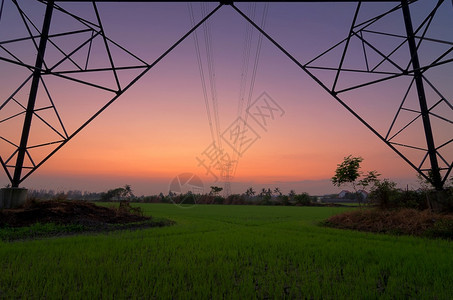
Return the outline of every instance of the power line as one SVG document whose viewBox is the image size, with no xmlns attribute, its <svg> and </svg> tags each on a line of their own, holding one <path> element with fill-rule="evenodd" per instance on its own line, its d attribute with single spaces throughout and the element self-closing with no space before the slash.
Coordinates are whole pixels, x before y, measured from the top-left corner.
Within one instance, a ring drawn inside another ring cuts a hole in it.
<svg viewBox="0 0 453 300">
<path fill-rule="evenodd" d="M 256 76 L 259 64 L 259 60 L 261 51 L 263 36 L 261 33 L 258 37 L 258 42 L 256 50 L 254 65 L 252 73 L 251 83 L 250 84 L 249 95 L 247 103 L 247 107 L 249 107 L 250 106 L 253 94 L 255 82 L 256 80 Z M 264 8 L 261 22 L 260 27 L 265 30 L 265 24 L 266 24 L 268 8 L 269 4 L 267 3 L 266 3 Z M 247 116 L 246 114 L 245 118 L 246 124 L 247 122 Z"/>
<path fill-rule="evenodd" d="M 206 80 L 203 65 L 203 61 L 201 57 L 201 52 L 198 37 L 195 32 L 194 37 L 195 45 L 197 56 L 197 61 L 202 84 L 204 98 L 211 134 L 211 138 L 218 154 L 216 163 L 219 168 L 220 174 L 225 183 L 224 192 L 227 197 L 230 193 L 230 176 L 231 162 L 224 163 L 222 159 L 224 155 L 221 139 L 219 113 L 217 97 L 217 93 L 215 73 L 215 66 L 214 62 L 212 34 L 209 22 L 205 22 L 203 25 L 203 33 L 205 47 L 207 70 L 207 76 L 209 81 L 210 93 L 210 98 L 208 95 Z M 191 5 L 188 6 L 192 24 L 195 24 L 193 9 Z M 201 13 L 203 17 L 207 12 L 204 2 L 201 5 Z M 214 125 L 212 120 L 212 119 L 214 119 Z"/>
<path fill-rule="evenodd" d="M 203 25 L 204 36 L 205 40 L 206 55 L 208 68 L 208 74 L 210 86 L 212 106 L 214 118 L 215 131 L 217 139 L 217 145 L 220 150 L 222 149 L 222 146 L 220 134 L 220 125 L 218 109 L 217 93 L 215 75 L 214 58 L 212 46 L 212 36 L 211 31 L 210 22 L 205 22 Z M 202 16 L 205 16 L 207 12 L 205 3 L 202 3 L 201 6 Z"/>
<path fill-rule="evenodd" d="M 252 27 L 249 23 L 245 23 L 245 32 L 243 53 L 242 57 L 241 76 L 240 84 L 238 105 L 237 114 L 238 118 L 243 116 L 244 110 L 244 100 L 246 91 L 248 74 L 249 70 L 249 66 L 252 44 L 254 31 Z M 253 19 L 255 18 L 256 8 L 256 3 L 250 3 L 247 9 L 247 13 Z M 232 170 L 234 176 L 238 163 L 239 158 L 239 154 L 237 151 L 233 151 L 233 158 L 234 166 Z M 240 140 L 236 138 L 234 145 L 234 149 L 238 149 L 238 144 Z"/>
<path fill-rule="evenodd" d="M 252 76 L 250 82 L 247 104 L 246 108 L 248 108 L 251 104 L 256 78 L 256 76 L 259 64 L 262 45 L 263 35 L 259 33 L 255 55 L 254 63 L 252 72 Z M 263 9 L 260 27 L 264 30 L 266 24 L 268 12 L 269 3 L 266 3 Z M 240 154 L 243 146 L 239 145 L 239 149 L 235 163 L 235 166 L 233 170 L 233 177 L 237 170 L 239 158 L 239 152 Z M 245 113 L 244 122 L 244 128 L 241 129 L 244 130 L 247 125 L 248 117 Z"/>
<path fill-rule="evenodd" d="M 202 61 L 201 56 L 200 49 L 197 32 L 195 31 L 193 34 L 194 38 L 194 42 L 196 51 L 197 60 L 199 71 L 202 86 L 204 101 L 205 99 L 205 104 L 210 131 L 212 140 L 215 141 L 215 135 L 211 117 L 210 108 L 206 85 L 205 78 Z M 188 6 L 189 14 L 191 19 L 191 23 L 192 27 L 194 26 L 195 22 L 195 21 L 192 4 L 188 2 Z"/>
<path fill-rule="evenodd" d="M 238 108 L 237 113 L 238 117 L 242 115 L 243 111 L 244 99 L 246 89 L 249 64 L 253 34 L 252 26 L 246 22 L 245 27 L 246 34 L 245 32 L 244 46 L 242 60 L 241 75 L 239 95 Z M 250 3 L 248 7 L 248 13 L 251 17 L 253 19 L 255 15 L 256 9 L 256 3 Z"/>
</svg>

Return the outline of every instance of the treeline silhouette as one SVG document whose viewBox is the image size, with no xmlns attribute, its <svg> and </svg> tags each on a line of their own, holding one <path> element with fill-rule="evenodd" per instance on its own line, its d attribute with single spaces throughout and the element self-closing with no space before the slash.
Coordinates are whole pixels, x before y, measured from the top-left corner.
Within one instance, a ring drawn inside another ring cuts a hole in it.
<svg viewBox="0 0 453 300">
<path fill-rule="evenodd" d="M 93 201 L 100 200 L 104 192 L 91 192 L 78 190 L 60 191 L 41 189 L 28 189 L 28 198 L 38 199 L 43 200 L 82 200 Z"/>
<path fill-rule="evenodd" d="M 124 186 L 112 189 L 105 192 L 91 192 L 76 190 L 70 190 L 66 192 L 42 189 L 38 190 L 30 189 L 28 192 L 28 198 L 43 200 L 80 200 L 110 202 L 125 201 L 141 203 L 163 203 L 186 204 L 213 204 L 236 205 L 285 205 L 287 206 L 294 205 L 298 206 L 317 205 L 317 197 L 311 196 L 307 193 L 303 193 L 297 194 L 293 189 L 287 194 L 282 194 L 278 188 L 272 190 L 263 188 L 260 193 L 256 193 L 253 188 L 249 188 L 245 193 L 239 194 L 233 194 L 226 196 L 219 195 L 221 188 L 215 187 L 211 187 L 211 193 L 197 194 L 191 192 L 183 193 L 174 193 L 170 191 L 165 195 L 161 193 L 157 195 L 139 196 L 135 196 L 129 184 Z"/>
</svg>

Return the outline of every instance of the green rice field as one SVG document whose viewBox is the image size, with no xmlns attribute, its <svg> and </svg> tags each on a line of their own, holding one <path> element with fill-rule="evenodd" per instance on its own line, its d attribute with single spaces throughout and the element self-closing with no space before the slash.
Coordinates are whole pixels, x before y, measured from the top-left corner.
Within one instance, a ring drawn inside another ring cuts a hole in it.
<svg viewBox="0 0 453 300">
<path fill-rule="evenodd" d="M 11 242 L 0 242 L 0 298 L 67 299 L 81 298 L 86 299 L 112 298 L 121 299 L 247 299 L 277 298 L 296 299 L 398 299 L 405 298 L 428 299 L 451 299 L 453 292 L 453 245 L 451 241 L 346 231 L 318 226 L 319 222 L 332 215 L 352 208 L 324 207 L 235 206 L 198 205 L 187 209 L 168 204 L 141 204 L 145 213 L 158 218 L 169 218 L 177 223 L 172 226 L 132 231 L 123 231 Z"/>
</svg>

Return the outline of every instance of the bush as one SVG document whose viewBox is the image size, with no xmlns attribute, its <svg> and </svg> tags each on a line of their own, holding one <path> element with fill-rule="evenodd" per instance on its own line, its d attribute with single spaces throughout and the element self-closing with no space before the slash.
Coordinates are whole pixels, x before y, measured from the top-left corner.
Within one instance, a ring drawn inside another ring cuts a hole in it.
<svg viewBox="0 0 453 300">
<path fill-rule="evenodd" d="M 133 207 L 131 206 L 129 201 L 121 201 L 117 210 L 118 213 L 123 214 L 132 214 L 136 215 L 143 216 L 143 212 L 141 208 L 142 207 Z"/>
<path fill-rule="evenodd" d="M 410 190 L 403 191 L 396 188 L 396 183 L 386 179 L 375 183 L 368 197 L 371 203 L 377 206 L 382 209 L 395 208 L 411 208 L 415 209 L 422 210 L 429 208 L 427 198 L 427 194 L 423 192 L 416 191 Z"/>
<path fill-rule="evenodd" d="M 280 200 L 282 205 L 286 206 L 290 205 L 290 200 L 288 195 L 283 195 L 279 197 Z"/>
<path fill-rule="evenodd" d="M 424 235 L 431 238 L 440 238 L 453 240 L 453 220 L 449 219 L 443 219 L 445 220 L 440 220 L 435 223 L 434 226 L 425 232 Z"/>
<path fill-rule="evenodd" d="M 337 228 L 357 230 L 381 233 L 387 233 L 399 235 L 403 234 L 419 236 L 423 236 L 431 238 L 453 239 L 453 216 L 449 215 L 433 213 L 429 210 L 419 211 L 421 210 L 401 208 L 403 209 L 381 210 L 383 209 L 366 209 L 349 211 L 331 217 L 322 223 L 323 225 Z"/>
<path fill-rule="evenodd" d="M 397 191 L 396 197 L 395 197 L 393 205 L 395 207 L 408 208 L 412 208 L 420 210 L 424 210 L 429 208 L 428 203 L 427 197 L 426 193 L 416 191 L 408 190 L 406 191 Z"/>
<path fill-rule="evenodd" d="M 448 187 L 442 191 L 430 191 L 428 195 L 430 199 L 431 204 L 433 204 L 433 209 L 440 211 L 449 212 L 453 212 L 453 187 L 449 186 L 451 187 Z"/>
<path fill-rule="evenodd" d="M 370 203 L 377 205 L 379 208 L 384 209 L 392 207 L 397 197 L 396 183 L 391 181 L 385 178 L 384 180 L 376 182 L 371 190 L 370 194 L 368 196 Z"/>
<path fill-rule="evenodd" d="M 223 204 L 224 202 L 224 198 L 220 196 L 215 196 L 214 200 L 214 204 Z"/>
<path fill-rule="evenodd" d="M 59 201 L 64 201 L 68 200 L 67 197 L 67 195 L 63 192 L 61 192 L 57 194 L 50 200 Z"/>
<path fill-rule="evenodd" d="M 266 195 L 262 196 L 262 198 L 259 203 L 259 205 L 270 205 L 272 204 L 271 200 L 271 196 L 269 195 Z"/>
<path fill-rule="evenodd" d="M 224 204 L 229 203 L 227 204 L 236 205 L 240 205 L 245 204 L 245 201 L 242 195 L 236 194 L 232 194 L 228 196 Z"/>
<path fill-rule="evenodd" d="M 294 201 L 295 199 L 296 204 L 306 206 L 311 204 L 311 198 L 308 193 L 301 193 L 303 194 L 298 194 L 294 196 Z"/>
</svg>

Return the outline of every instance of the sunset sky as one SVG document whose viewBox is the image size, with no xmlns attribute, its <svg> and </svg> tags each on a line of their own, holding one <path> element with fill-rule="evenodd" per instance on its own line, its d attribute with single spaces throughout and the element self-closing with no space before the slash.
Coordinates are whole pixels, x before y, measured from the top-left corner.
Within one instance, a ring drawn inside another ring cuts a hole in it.
<svg viewBox="0 0 453 300">
<path fill-rule="evenodd" d="M 416 187 L 415 171 L 270 42 L 254 29 L 231 7 L 224 6 L 211 17 L 209 24 L 210 36 L 207 44 L 203 26 L 196 30 L 207 91 L 211 120 L 215 122 L 215 104 L 212 100 L 206 46 L 210 45 L 216 90 L 219 135 L 223 134 L 241 116 L 258 138 L 239 158 L 226 143 L 222 142 L 225 153 L 238 160 L 232 183 L 232 192 L 244 192 L 249 185 L 257 189 L 280 186 L 284 193 L 291 189 L 312 194 L 324 194 L 342 190 L 329 183 L 337 164 L 349 154 L 364 157 L 363 170 L 377 170 L 385 178 L 390 178 L 405 186 Z M 152 69 L 97 118 L 22 183 L 24 187 L 38 189 L 102 191 L 129 183 L 138 196 L 167 192 L 170 181 L 179 174 L 189 172 L 200 176 L 208 188 L 212 184 L 223 186 L 197 162 L 212 141 L 193 33 Z M 357 4 L 353 3 L 278 3 L 263 4 L 238 3 L 237 7 L 266 29 L 268 33 L 300 62 L 306 63 L 347 36 Z M 98 8 L 105 32 L 109 38 L 146 62 L 150 64 L 192 27 L 191 10 L 196 23 L 202 19 L 202 11 L 211 12 L 218 4 L 156 3 L 98 3 Z M 338 95 L 384 137 L 411 82 L 411 77 L 403 77 Z M 116 94 L 53 76 L 44 76 L 44 80 L 69 135 Z M 28 69 L 0 61 L 0 103 L 4 102 L 31 73 Z M 0 23 L 0 41 L 27 36 L 27 31 L 11 1 L 5 0 Z M 453 9 L 451 1 L 446 1 L 440 8 L 425 36 L 453 42 Z M 252 104 L 264 93 L 281 109 L 264 128 L 246 114 L 247 100 Z M 424 73 L 450 103 L 453 93 L 452 62 Z M 0 57 L 10 57 L 5 48 L 13 52 L 24 62 L 33 65 L 37 53 L 29 40 L 0 48 Z M 36 145 L 59 139 L 56 133 L 35 117 L 28 145 Z M 373 29 L 395 34 L 405 34 L 402 14 L 399 10 L 376 24 Z M 420 64 L 426 65 L 453 45 L 426 42 L 420 45 Z M 82 29 L 81 24 L 55 10 L 50 34 Z M 399 142 L 426 148 L 421 123 L 418 119 L 400 138 Z M 92 43 L 92 53 L 88 64 L 90 68 L 109 67 L 109 61 L 103 50 L 103 40 L 99 37 Z M 18 144 L 23 116 L 0 123 L 0 135 Z M 365 68 L 362 44 L 351 40 L 351 50 L 345 58 L 344 68 Z M 115 80 L 111 72 L 70 75 L 75 78 L 116 89 Z M 17 1 L 40 30 L 45 7 L 37 1 Z M 68 53 L 91 36 L 91 31 L 66 37 L 57 37 L 52 40 Z M 357 20 L 364 21 L 393 7 L 395 3 L 364 3 Z M 426 16 L 437 1 L 423 0 L 410 6 L 415 29 Z M 433 122 L 437 146 L 453 138 L 451 123 L 436 118 Z M 243 111 L 238 113 L 247 29 L 251 30 L 250 53 L 245 81 Z M 94 22 L 95 17 L 91 3 L 59 3 L 67 10 Z M 402 39 L 368 35 L 368 39 L 387 55 Z M 339 77 L 337 90 L 378 78 L 362 74 Z M 139 61 L 113 45 L 112 55 L 117 66 L 139 65 Z M 318 66 L 337 67 L 344 45 L 316 62 Z M 50 66 L 61 60 L 61 55 L 51 44 L 46 51 L 46 61 Z M 11 101 L 0 112 L 0 121 L 20 111 L 20 107 Z M 135 70 L 118 72 L 121 87 L 126 86 L 139 72 Z M 441 103 L 432 111 L 452 121 L 453 113 L 446 103 Z M 53 110 L 43 110 L 39 115 L 62 132 Z M 410 56 L 406 44 L 394 54 L 395 60 L 407 65 Z M 54 145 L 29 151 L 37 163 L 53 149 Z M 331 86 L 335 73 L 313 70 L 324 84 Z M 416 93 L 412 87 L 406 101 L 406 107 L 419 110 Z M 7 143 L 0 140 L 0 156 L 8 158 L 15 149 Z M 397 131 L 415 115 L 405 112 L 399 118 L 392 133 Z M 47 107 L 49 101 L 41 84 L 36 107 Z M 29 82 L 14 98 L 25 106 L 29 91 Z M 416 151 L 402 149 L 418 166 L 423 155 Z M 439 100 L 439 95 L 427 86 L 428 104 L 432 105 Z M 453 143 L 441 150 L 448 162 L 453 158 Z M 72 56 L 75 61 L 86 62 L 86 48 Z M 65 71 L 75 67 L 68 61 L 55 70 Z M 253 91 L 250 86 L 255 60 L 257 64 Z M 3 171 L 0 176 L 1 187 L 10 182 Z M 376 54 L 368 49 L 369 59 L 374 63 L 378 62 Z M 384 64 L 381 71 L 389 71 L 393 66 Z M 260 41 L 261 47 L 258 59 L 257 51 Z M 445 59 L 453 58 L 450 52 Z"/>
</svg>

